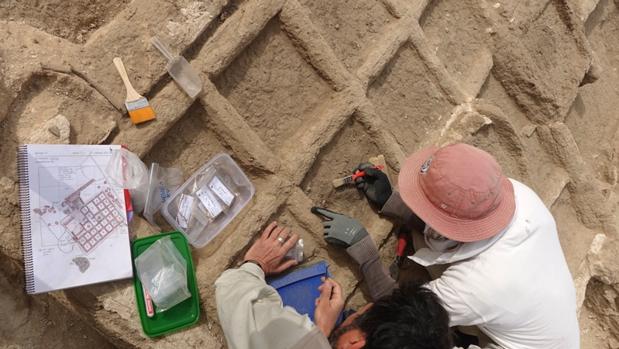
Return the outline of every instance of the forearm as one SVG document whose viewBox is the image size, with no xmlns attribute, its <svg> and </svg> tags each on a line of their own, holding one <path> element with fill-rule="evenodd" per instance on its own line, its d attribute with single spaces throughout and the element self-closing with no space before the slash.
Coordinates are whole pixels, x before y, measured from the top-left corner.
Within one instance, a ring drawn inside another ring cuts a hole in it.
<svg viewBox="0 0 619 349">
<path fill-rule="evenodd" d="M 377 247 L 369 235 L 347 249 L 348 253 L 359 265 L 370 293 L 371 298 L 375 301 L 385 296 L 390 295 L 397 286 L 396 281 L 390 276 L 386 267 L 381 262 Z"/>
<path fill-rule="evenodd" d="M 414 214 L 402 200 L 399 193 L 394 190 L 392 194 L 384 205 L 380 212 L 380 214 L 394 219 L 403 224 L 410 230 L 423 231 L 425 224 L 419 217 Z"/>
<path fill-rule="evenodd" d="M 259 346 L 266 346 L 270 348 L 289 348 L 315 328 L 308 317 L 300 315 L 290 308 L 282 306 L 281 298 L 273 288 L 266 284 L 262 270 L 256 264 L 247 263 L 239 268 L 225 271 L 215 283 L 216 291 L 216 300 L 219 319 L 230 348 L 239 349 L 247 349 Z M 287 335 L 276 336 L 277 331 L 282 331 Z"/>
</svg>

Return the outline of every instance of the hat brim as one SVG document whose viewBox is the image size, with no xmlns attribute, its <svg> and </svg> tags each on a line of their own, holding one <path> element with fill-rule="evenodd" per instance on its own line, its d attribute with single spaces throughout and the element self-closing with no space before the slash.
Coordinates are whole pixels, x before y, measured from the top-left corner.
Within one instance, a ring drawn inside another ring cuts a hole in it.
<svg viewBox="0 0 619 349">
<path fill-rule="evenodd" d="M 405 160 L 398 177 L 398 183 L 401 197 L 405 204 L 421 219 L 440 234 L 451 240 L 462 242 L 470 242 L 484 240 L 497 234 L 507 227 L 511 221 L 515 211 L 515 201 L 513 185 L 507 177 L 503 176 L 501 180 L 503 199 L 497 208 L 490 214 L 480 219 L 473 220 L 454 217 L 434 206 L 424 193 L 419 181 L 420 168 L 427 159 L 440 148 L 434 147 L 428 147 L 414 153 Z"/>
</svg>

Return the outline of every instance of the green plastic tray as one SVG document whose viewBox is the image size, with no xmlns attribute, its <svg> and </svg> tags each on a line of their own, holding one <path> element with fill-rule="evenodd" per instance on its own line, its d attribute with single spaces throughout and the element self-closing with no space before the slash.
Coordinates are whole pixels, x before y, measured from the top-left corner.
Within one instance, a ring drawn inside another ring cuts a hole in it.
<svg viewBox="0 0 619 349">
<path fill-rule="evenodd" d="M 138 311 L 143 329 L 144 333 L 150 337 L 154 337 L 164 335 L 190 326 L 198 322 L 200 310 L 199 303 L 199 297 L 191 253 L 187 240 L 183 234 L 176 231 L 136 239 L 132 244 L 132 253 L 134 272 L 134 288 L 136 296 Z M 135 259 L 153 243 L 159 239 L 168 236 L 169 236 L 181 254 L 187 262 L 187 267 L 188 287 L 192 297 L 161 313 L 156 313 L 156 305 L 154 316 L 150 318 L 147 316 L 142 289 L 142 285 L 137 275 L 135 268 Z"/>
</svg>

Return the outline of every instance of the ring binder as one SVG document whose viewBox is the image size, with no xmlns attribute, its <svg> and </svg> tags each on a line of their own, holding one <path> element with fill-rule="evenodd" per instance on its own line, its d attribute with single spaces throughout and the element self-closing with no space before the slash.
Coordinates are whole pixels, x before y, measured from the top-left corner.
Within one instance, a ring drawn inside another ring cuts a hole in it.
<svg viewBox="0 0 619 349">
<path fill-rule="evenodd" d="M 106 170 L 114 150 L 120 150 L 120 145 L 69 145 L 29 144 L 19 146 L 17 150 L 17 165 L 25 281 L 26 294 L 33 294 L 132 277 L 132 269 L 124 190 L 109 182 Z"/>
<path fill-rule="evenodd" d="M 32 253 L 31 217 L 30 212 L 29 188 L 28 163 L 28 158 L 27 145 L 20 145 L 18 151 L 18 164 L 19 192 L 19 199 L 21 211 L 22 243 L 22 252 L 24 261 L 25 275 L 25 289 L 28 294 L 32 294 L 35 292 L 34 277 L 34 269 Z"/>
</svg>

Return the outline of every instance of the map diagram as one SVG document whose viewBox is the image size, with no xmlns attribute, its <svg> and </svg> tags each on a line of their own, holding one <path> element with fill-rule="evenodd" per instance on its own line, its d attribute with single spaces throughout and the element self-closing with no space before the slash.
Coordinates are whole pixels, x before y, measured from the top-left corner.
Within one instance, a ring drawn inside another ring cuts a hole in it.
<svg viewBox="0 0 619 349">
<path fill-rule="evenodd" d="M 40 205 L 32 210 L 39 218 L 42 246 L 44 248 L 56 247 L 63 253 L 73 253 L 76 245 L 82 253 L 88 254 L 96 249 L 107 238 L 114 235 L 118 228 L 126 226 L 125 209 L 122 203 L 117 198 L 122 191 L 110 184 L 94 156 L 84 156 L 84 162 L 76 166 L 43 166 L 38 175 L 46 179 L 38 182 L 47 184 L 38 188 L 40 200 Z"/>
</svg>

